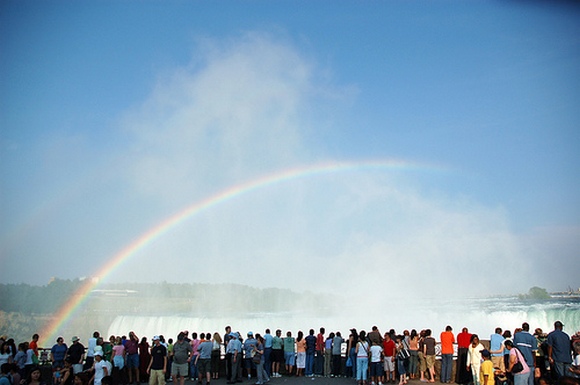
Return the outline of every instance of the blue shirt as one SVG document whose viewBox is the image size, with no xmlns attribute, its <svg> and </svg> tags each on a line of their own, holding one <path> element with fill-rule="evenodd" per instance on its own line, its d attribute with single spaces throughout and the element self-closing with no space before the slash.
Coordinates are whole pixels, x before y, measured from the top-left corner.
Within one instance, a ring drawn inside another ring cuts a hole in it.
<svg viewBox="0 0 580 385">
<path fill-rule="evenodd" d="M 267 348 L 272 348 L 273 336 L 270 334 L 265 334 L 264 337 L 264 348 L 269 349 Z"/>
<path fill-rule="evenodd" d="M 534 368 L 534 361 L 533 352 L 538 351 L 537 344 L 537 340 L 529 332 L 523 331 L 515 334 L 513 340 L 514 345 L 518 348 L 524 357 L 527 363 L 530 368 Z"/>
<path fill-rule="evenodd" d="M 505 339 L 502 335 L 495 333 L 490 336 L 490 351 L 496 351 L 500 350 L 502 344 Z M 503 350 L 499 353 L 494 353 L 490 356 L 499 357 L 503 356 Z"/>
<path fill-rule="evenodd" d="M 306 352 L 309 353 L 314 354 L 316 347 L 316 337 L 313 335 L 309 335 L 305 338 L 306 344 Z"/>
<path fill-rule="evenodd" d="M 548 334 L 547 344 L 552 347 L 552 357 L 555 362 L 567 363 L 568 364 L 572 362 L 571 353 L 571 341 L 569 336 L 561 330 L 557 329 Z"/>
</svg>

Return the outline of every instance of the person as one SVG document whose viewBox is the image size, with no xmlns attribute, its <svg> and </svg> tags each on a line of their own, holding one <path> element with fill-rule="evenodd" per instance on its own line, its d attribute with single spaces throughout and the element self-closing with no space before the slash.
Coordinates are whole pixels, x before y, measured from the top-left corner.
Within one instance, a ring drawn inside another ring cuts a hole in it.
<svg viewBox="0 0 580 385">
<path fill-rule="evenodd" d="M 298 331 L 296 339 L 296 374 L 299 378 L 304 375 L 304 371 L 306 367 L 307 361 L 306 356 L 307 358 L 307 353 L 306 340 L 303 335 L 303 331 Z M 311 355 L 314 356 L 314 350 Z M 307 376 L 311 376 L 308 373 Z"/>
<path fill-rule="evenodd" d="M 94 361 L 94 357 L 95 349 L 97 345 L 97 340 L 100 336 L 100 333 L 98 331 L 94 331 L 92 337 L 88 339 L 87 344 L 86 361 L 85 365 L 82 369 L 86 370 L 92 367 Z"/>
<path fill-rule="evenodd" d="M 271 358 L 273 341 L 273 337 L 271 334 L 270 329 L 266 329 L 263 337 L 264 341 L 264 367 L 269 379 L 272 375 L 272 363 Z"/>
<path fill-rule="evenodd" d="M 572 360 L 571 349 L 572 345 L 570 337 L 563 330 L 563 325 L 561 321 L 556 321 L 554 324 L 554 331 L 550 332 L 547 339 L 548 351 L 548 359 L 558 378 L 559 379 L 565 376 L 569 373 Z"/>
<path fill-rule="evenodd" d="M 505 330 L 502 335 L 504 338 L 504 350 L 503 354 L 504 360 L 504 366 L 506 370 L 509 365 L 509 351 L 505 346 L 506 341 L 508 341 L 508 340 L 513 342 L 512 335 L 510 330 Z M 506 371 L 506 375 L 509 379 L 509 381 L 513 383 L 513 379 L 511 373 L 507 372 L 507 369 Z"/>
<path fill-rule="evenodd" d="M 327 338 L 324 343 L 324 376 L 326 377 L 330 377 L 332 372 L 332 345 L 335 335 L 332 331 Z"/>
<path fill-rule="evenodd" d="M 210 333 L 206 333 L 207 339 L 202 339 L 198 347 L 199 354 L 196 358 L 198 362 L 196 364 L 199 374 L 199 378 L 198 383 L 201 385 L 203 377 L 205 376 L 207 385 L 209 385 L 211 380 L 211 361 L 213 346 L 213 344 L 209 337 L 210 337 Z"/>
<path fill-rule="evenodd" d="M 231 338 L 228 342 L 226 350 L 226 354 L 230 354 L 231 360 L 231 379 L 226 383 L 233 384 L 238 381 L 239 371 L 241 370 L 242 350 L 242 345 L 239 339 L 239 335 L 236 331 L 236 333 L 232 333 Z M 239 381 L 241 382 L 241 378 Z"/>
<path fill-rule="evenodd" d="M 494 365 L 491 359 L 491 355 L 489 350 L 485 349 L 481 351 L 481 355 L 484 361 L 481 363 L 480 374 L 480 385 L 492 385 L 495 383 L 494 376 L 495 371 L 494 370 Z"/>
<path fill-rule="evenodd" d="M 371 344 L 378 343 L 381 347 L 382 345 L 383 339 L 377 326 L 376 325 L 372 327 L 372 331 L 368 333 L 368 339 Z"/>
<path fill-rule="evenodd" d="M 457 346 L 458 344 L 456 371 L 456 383 L 461 384 L 466 384 L 472 381 L 472 376 L 469 370 L 467 370 L 467 360 L 468 350 L 470 345 L 471 337 L 472 336 L 469 332 L 467 327 L 463 327 L 462 332 L 457 335 Z"/>
<path fill-rule="evenodd" d="M 198 377 L 198 369 L 196 365 L 197 357 L 199 353 L 197 349 L 200 343 L 197 332 L 193 332 L 192 331 L 190 344 L 191 344 L 193 352 L 193 356 L 191 361 L 190 362 L 190 373 L 191 381 L 195 381 Z"/>
<path fill-rule="evenodd" d="M 229 325 L 225 327 L 225 332 L 223 340 L 224 344 L 225 356 L 226 381 L 229 382 L 231 381 L 232 362 L 232 358 L 228 351 L 227 347 L 230 340 L 232 339 L 231 326 L 229 326 Z"/>
<path fill-rule="evenodd" d="M 286 373 L 291 376 L 293 373 L 293 368 L 295 364 L 295 339 L 292 335 L 291 331 L 288 331 L 285 338 L 283 340 L 284 357 L 286 370 Z"/>
<path fill-rule="evenodd" d="M 467 362 L 467 371 L 471 370 L 474 385 L 480 385 L 480 371 L 482 359 L 481 353 L 485 348 L 480 342 L 479 338 L 477 334 L 472 334 L 470 345 L 468 349 Z"/>
<path fill-rule="evenodd" d="M 425 358 L 427 370 L 429 374 L 429 382 L 434 382 L 435 378 L 435 371 L 434 367 L 436 358 L 436 352 L 435 348 L 436 346 L 436 342 L 432 335 L 431 329 L 425 329 L 425 337 L 423 343 L 423 353 Z"/>
<path fill-rule="evenodd" d="M 166 347 L 162 345 L 160 341 L 160 337 L 156 335 L 153 338 L 153 346 L 151 349 L 150 360 L 146 370 L 147 375 L 149 375 L 149 385 L 165 385 L 165 375 L 167 368 L 167 352 Z"/>
<path fill-rule="evenodd" d="M 383 365 L 385 380 L 385 384 L 390 382 L 395 383 L 396 379 L 395 367 L 396 361 L 396 346 L 395 341 L 392 340 L 390 333 L 385 333 L 383 340 L 383 352 L 384 356 L 383 361 Z"/>
<path fill-rule="evenodd" d="M 311 378 L 315 372 L 315 360 L 318 361 L 318 338 L 314 336 L 315 330 L 310 328 L 309 334 L 305 339 L 305 343 L 306 343 L 305 347 L 306 367 L 306 375 Z"/>
<path fill-rule="evenodd" d="M 527 385 L 529 382 L 528 378 L 531 376 L 531 369 L 527 363 L 524 356 L 520 350 L 515 345 L 511 340 L 507 340 L 504 342 L 505 348 L 509 350 L 509 363 L 507 369 L 513 376 L 513 385 Z M 522 370 L 518 372 L 514 372 L 514 367 L 517 363 L 521 363 L 522 367 Z"/>
<path fill-rule="evenodd" d="M 356 358 L 357 356 L 356 369 L 356 380 L 359 385 L 366 385 L 367 381 L 368 362 L 369 352 L 369 345 L 366 339 L 366 332 L 362 329 L 359 334 L 359 338 L 355 348 Z"/>
<path fill-rule="evenodd" d="M 27 376 L 26 380 L 25 385 L 45 385 L 45 383 L 42 379 L 42 375 L 41 372 L 40 367 L 36 366 L 30 372 Z"/>
<path fill-rule="evenodd" d="M 356 379 L 357 372 L 356 367 L 356 361 L 357 363 L 356 356 L 357 358 L 356 352 L 356 348 L 358 341 L 359 336 L 356 329 L 352 328 L 350 332 L 347 344 L 347 356 L 349 359 L 347 359 L 347 376 L 352 376 L 352 378 Z M 350 358 L 350 370 L 348 364 Z"/>
<path fill-rule="evenodd" d="M 270 379 L 264 367 L 265 359 L 264 354 L 265 356 L 265 340 L 260 334 L 256 334 L 256 339 L 257 343 L 254 348 L 253 356 L 254 363 L 256 364 L 257 380 L 256 385 L 262 385 L 269 381 Z"/>
<path fill-rule="evenodd" d="M 490 350 L 489 348 L 490 355 L 490 359 L 494 367 L 499 369 L 501 372 L 505 371 L 505 365 L 503 357 L 504 347 L 504 341 L 505 339 L 502 335 L 502 327 L 496 327 L 495 332 L 490 337 Z"/>
<path fill-rule="evenodd" d="M 13 357 L 10 351 L 8 344 L 4 343 L 0 346 L 0 365 L 4 364 L 5 363 L 12 363 L 13 359 Z"/>
<path fill-rule="evenodd" d="M 534 385 L 535 357 L 536 357 L 537 345 L 536 339 L 529 332 L 529 325 L 526 321 L 522 325 L 521 331 L 514 333 L 513 343 L 515 347 L 517 347 L 526 360 L 526 362 L 532 373 L 528 378 L 528 385 Z"/>
<path fill-rule="evenodd" d="M 419 339 L 418 332 L 414 329 L 412 329 L 409 336 L 409 354 L 410 352 L 408 371 L 410 379 L 415 379 L 416 377 L 418 366 L 418 361 Z"/>
<path fill-rule="evenodd" d="M 440 383 L 451 383 L 451 376 L 453 360 L 455 337 L 452 331 L 452 327 L 449 325 L 447 325 L 444 331 L 440 333 L 441 349 L 441 366 Z"/>
<path fill-rule="evenodd" d="M 397 368 L 399 375 L 399 385 L 407 384 L 406 373 L 405 365 L 404 365 L 406 358 L 404 351 L 407 347 L 404 343 L 404 337 L 400 335 L 396 337 L 395 345 L 396 343 L 396 348 Z M 434 375 L 431 379 L 431 382 L 433 382 Z"/>
<path fill-rule="evenodd" d="M 10 375 L 10 370 L 11 364 L 6 362 L 0 366 L 0 385 L 13 385 L 13 380 Z"/>
<path fill-rule="evenodd" d="M 85 347 L 80 341 L 79 336 L 73 336 L 71 340 L 72 343 L 68 350 L 68 354 L 67 354 L 71 361 L 74 373 L 74 374 L 82 372 L 84 370 L 83 366 L 85 351 Z"/>
<path fill-rule="evenodd" d="M 371 381 L 372 385 L 378 384 L 382 385 L 382 378 L 383 374 L 382 365 L 382 357 L 383 349 L 380 340 L 374 340 L 377 342 L 373 342 L 370 348 L 370 361 L 371 359 L 370 367 L 370 371 Z"/>
<path fill-rule="evenodd" d="M 93 371 L 94 371 L 92 378 L 89 382 L 93 383 L 95 385 L 101 385 L 101 381 L 105 376 L 109 376 L 111 372 L 111 364 L 103 359 L 103 352 L 97 351 L 94 355 Z"/>
<path fill-rule="evenodd" d="M 61 371 L 60 380 L 61 378 L 60 383 L 63 385 L 72 385 L 74 381 L 74 376 L 75 374 L 73 366 L 72 361 L 70 358 L 66 358 L 65 361 L 64 367 Z"/>
<path fill-rule="evenodd" d="M 252 373 L 255 369 L 255 365 L 252 359 L 252 354 L 257 343 L 256 339 L 255 339 L 252 331 L 248 331 L 246 340 L 243 342 L 244 358 L 244 367 L 246 368 L 248 380 L 252 378 Z"/>
<path fill-rule="evenodd" d="M 149 375 L 147 369 L 151 360 L 150 348 L 152 348 L 148 342 L 147 337 L 143 336 L 138 344 L 139 364 L 139 377 L 141 381 L 145 383 L 149 382 Z"/>
<path fill-rule="evenodd" d="M 341 363 L 342 357 L 341 358 L 342 350 L 342 345 L 344 341 L 341 335 L 341 331 L 337 331 L 333 340 L 332 349 L 333 369 L 332 376 L 336 376 L 340 377 L 342 374 L 341 367 L 342 361 Z"/>
<path fill-rule="evenodd" d="M 272 364 L 272 370 L 273 374 L 272 377 L 277 378 L 281 377 L 280 373 L 280 368 L 281 364 L 284 360 L 283 341 L 281 337 L 281 330 L 277 329 L 274 336 L 272 340 L 272 352 L 271 356 Z"/>
<path fill-rule="evenodd" d="M 124 342 L 126 357 L 126 364 L 128 375 L 128 380 L 131 385 L 134 378 L 137 384 L 141 383 L 140 382 L 140 367 L 139 354 L 138 350 L 139 340 L 136 334 L 132 330 L 129 333 L 129 338 Z"/>
<path fill-rule="evenodd" d="M 52 362 L 52 367 L 54 370 L 57 366 L 61 368 L 64 366 L 64 361 L 68 347 L 64 342 L 64 338 L 61 336 L 59 336 L 56 341 L 56 343 L 51 349 L 50 357 Z"/>
<path fill-rule="evenodd" d="M 318 376 L 323 376 L 324 358 L 324 350 L 325 338 L 324 336 L 325 332 L 325 328 L 321 327 L 316 337 L 315 347 L 315 351 L 314 364 L 313 373 L 311 370 L 311 375 L 314 374 Z"/>
<path fill-rule="evenodd" d="M 547 334 L 543 332 L 542 328 L 536 328 L 533 335 L 537 342 L 538 349 L 536 353 L 535 364 L 536 362 L 536 369 L 535 378 L 542 378 L 547 377 L 548 372 L 549 368 L 549 362 L 547 358 L 548 353 L 547 340 Z"/>
<path fill-rule="evenodd" d="M 221 350 L 222 341 L 221 337 L 218 332 L 213 333 L 212 341 L 211 364 L 212 379 L 219 379 L 220 362 Z"/>
<path fill-rule="evenodd" d="M 38 346 L 39 334 L 35 333 L 34 335 L 33 333 L 32 339 L 29 344 L 29 348 L 32 349 L 37 358 L 37 362 L 38 360 L 39 355 L 38 352 Z"/>
<path fill-rule="evenodd" d="M 171 371 L 172 378 L 174 383 L 177 384 L 178 378 L 179 376 L 179 384 L 184 385 L 185 379 L 188 375 L 189 371 L 189 364 L 193 352 L 190 344 L 185 341 L 185 334 L 182 332 L 177 335 L 177 340 L 173 347 L 173 363 Z"/>
</svg>

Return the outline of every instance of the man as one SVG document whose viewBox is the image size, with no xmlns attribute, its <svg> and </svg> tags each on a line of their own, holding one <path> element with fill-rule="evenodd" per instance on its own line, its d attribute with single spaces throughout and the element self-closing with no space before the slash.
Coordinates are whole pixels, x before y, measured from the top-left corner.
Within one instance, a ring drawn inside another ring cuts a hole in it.
<svg viewBox="0 0 580 385">
<path fill-rule="evenodd" d="M 277 378 L 281 377 L 280 372 L 280 366 L 284 359 L 283 342 L 281 335 L 281 330 L 277 329 L 274 336 L 272 340 L 272 352 L 271 356 L 273 364 L 273 377 Z"/>
<path fill-rule="evenodd" d="M 494 367 L 499 369 L 500 371 L 505 372 L 504 349 L 505 349 L 504 344 L 505 339 L 502 335 L 502 328 L 498 327 L 495 329 L 495 333 L 490 336 L 490 351 L 491 361 Z"/>
<path fill-rule="evenodd" d="M 167 351 L 165 346 L 161 344 L 160 337 L 158 336 L 153 336 L 153 346 L 151 349 L 151 358 L 148 366 L 146 372 L 149 376 L 149 385 L 165 385 L 165 375 L 167 368 Z"/>
<path fill-rule="evenodd" d="M 316 351 L 315 363 L 314 374 L 321 376 L 323 375 L 324 359 L 324 354 L 325 338 L 324 336 L 325 332 L 325 328 L 321 327 L 316 337 L 316 347 L 315 345 Z"/>
<path fill-rule="evenodd" d="M 456 372 L 456 383 L 461 384 L 465 384 L 471 381 L 471 374 L 466 370 L 467 364 L 468 349 L 470 344 L 471 336 L 473 336 L 469 332 L 467 327 L 462 328 L 462 332 L 457 335 L 457 342 L 458 346 Z"/>
<path fill-rule="evenodd" d="M 226 354 L 230 354 L 231 360 L 231 377 L 229 381 L 226 382 L 229 384 L 233 384 L 237 382 L 241 382 L 242 379 L 238 380 L 239 371 L 241 370 L 242 350 L 242 345 L 239 339 L 239 333 L 232 333 L 231 338 L 228 343 L 226 350 Z"/>
<path fill-rule="evenodd" d="M 100 333 L 97 331 L 95 331 L 92 337 L 88 339 L 88 343 L 86 355 L 86 362 L 84 368 L 86 370 L 92 367 L 94 360 L 95 347 L 97 346 L 97 340 L 100 336 Z"/>
<path fill-rule="evenodd" d="M 563 332 L 563 325 L 561 321 L 556 321 L 554 324 L 554 330 L 548 334 L 547 345 L 548 343 L 548 359 L 558 378 L 559 379 L 567 375 L 570 371 L 570 367 L 572 362 L 571 349 L 572 345 L 571 340 L 567 333 Z"/>
<path fill-rule="evenodd" d="M 32 337 L 32 340 L 29 345 L 29 348 L 33 350 L 34 354 L 38 357 L 38 345 L 39 335 L 35 333 Z"/>
<path fill-rule="evenodd" d="M 133 383 L 133 378 L 135 378 L 136 383 L 139 384 L 140 382 L 139 378 L 140 374 L 139 367 L 140 369 L 138 349 L 139 340 L 133 331 L 130 330 L 129 337 L 124 344 L 126 352 L 126 362 L 129 380 L 129 384 Z"/>
<path fill-rule="evenodd" d="M 193 353 L 191 345 L 185 341 L 185 333 L 179 333 L 177 337 L 177 342 L 173 346 L 173 362 L 171 372 L 173 382 L 177 384 L 177 377 L 179 376 L 180 385 L 184 385 L 186 376 L 188 376 L 189 370 L 189 362 L 190 362 L 192 353 Z"/>
<path fill-rule="evenodd" d="M 197 359 L 196 365 L 198 369 L 199 375 L 199 379 L 198 383 L 201 384 L 202 382 L 202 378 L 205 377 L 207 385 L 211 384 L 210 383 L 211 377 L 211 357 L 213 346 L 211 339 L 211 335 L 208 333 L 205 340 L 202 338 L 203 341 L 199 343 L 198 350 L 199 354 L 196 359 Z"/>
<path fill-rule="evenodd" d="M 383 350 L 384 358 L 383 367 L 385 375 L 385 383 L 394 382 L 396 381 L 395 364 L 396 350 L 396 346 L 395 342 L 391 338 L 390 333 L 385 333 L 383 341 Z"/>
<path fill-rule="evenodd" d="M 225 334 L 223 339 L 224 343 L 224 347 L 226 352 L 225 356 L 226 370 L 226 379 L 229 383 L 231 381 L 232 361 L 232 357 L 230 356 L 232 355 L 227 352 L 227 348 L 229 341 L 233 338 L 231 332 L 231 327 L 226 325 L 225 330 Z"/>
<path fill-rule="evenodd" d="M 436 349 L 435 351 L 436 342 L 432 335 L 431 329 L 425 329 L 425 337 L 423 347 L 423 353 L 426 361 L 426 365 L 430 376 L 430 381 L 433 382 L 435 378 L 435 372 L 434 368 L 436 357 Z"/>
<path fill-rule="evenodd" d="M 79 341 L 79 337 L 73 336 L 71 340 L 72 344 L 68 350 L 68 354 L 71 364 L 73 368 L 73 373 L 76 374 L 83 372 L 83 363 L 85 352 L 85 348 Z"/>
<path fill-rule="evenodd" d="M 534 385 L 535 358 L 537 349 L 537 342 L 533 335 L 529 333 L 529 325 L 526 321 L 522 325 L 522 330 L 514 334 L 513 345 L 518 348 L 524 357 L 527 364 L 530 369 L 531 373 L 528 377 L 528 385 Z"/>
<path fill-rule="evenodd" d="M 315 354 L 317 353 L 318 345 L 318 338 L 314 336 L 315 330 L 310 328 L 309 335 L 305 338 L 306 346 L 306 365 L 305 372 L 306 376 L 311 377 L 314 375 L 314 364 Z M 325 329 L 320 329 L 323 330 Z"/>
<path fill-rule="evenodd" d="M 447 325 L 444 332 L 440 332 L 441 350 L 441 366 L 440 383 L 451 383 L 451 376 L 453 360 L 453 356 L 454 350 L 453 346 L 455 342 L 455 338 L 450 325 Z"/>
<path fill-rule="evenodd" d="M 256 368 L 252 358 L 253 354 L 255 348 L 258 344 L 257 340 L 254 338 L 252 330 L 247 333 L 247 339 L 243 342 L 244 358 L 244 366 L 247 371 L 247 376 L 249 380 L 252 376 L 252 371 Z"/>
<path fill-rule="evenodd" d="M 264 339 L 264 367 L 267 374 L 270 379 L 272 376 L 272 366 L 271 357 L 273 341 L 273 337 L 271 334 L 270 329 L 267 328 L 263 337 Z"/>
</svg>

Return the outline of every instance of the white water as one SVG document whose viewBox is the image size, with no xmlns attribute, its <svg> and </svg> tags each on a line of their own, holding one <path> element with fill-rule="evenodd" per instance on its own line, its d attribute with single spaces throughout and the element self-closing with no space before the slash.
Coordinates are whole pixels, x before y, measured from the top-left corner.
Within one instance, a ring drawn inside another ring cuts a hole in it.
<svg viewBox="0 0 580 385">
<path fill-rule="evenodd" d="M 512 331 L 524 322 L 528 322 L 532 331 L 539 326 L 545 332 L 553 330 L 553 324 L 557 319 L 564 323 L 566 332 L 571 335 L 580 330 L 580 298 L 571 298 L 543 302 L 523 301 L 513 298 L 486 298 L 488 299 L 438 300 L 419 300 L 415 303 L 406 302 L 398 303 L 395 299 L 391 303 L 370 308 L 365 305 L 351 305 L 339 309 L 335 315 L 323 317 L 311 317 L 307 314 L 295 313 L 274 314 L 268 313 L 243 315 L 235 318 L 207 318 L 165 315 L 161 316 L 117 316 L 108 329 L 108 335 L 126 335 L 131 329 L 139 336 L 151 336 L 162 333 L 166 338 L 174 338 L 180 331 L 187 330 L 191 332 L 218 332 L 223 333 L 225 326 L 230 325 L 234 331 L 240 331 L 244 336 L 247 331 L 263 333 L 267 327 L 273 332 L 279 328 L 285 334 L 289 329 L 295 335 L 299 329 L 307 333 L 310 328 L 317 330 L 323 325 L 327 332 L 340 331 L 345 336 L 350 328 L 369 330 L 375 324 L 383 332 L 393 327 L 398 333 L 404 329 L 418 329 L 431 328 L 436 335 L 450 324 L 457 333 L 464 326 L 469 328 L 470 332 L 479 334 L 485 340 L 498 326 Z"/>
</svg>

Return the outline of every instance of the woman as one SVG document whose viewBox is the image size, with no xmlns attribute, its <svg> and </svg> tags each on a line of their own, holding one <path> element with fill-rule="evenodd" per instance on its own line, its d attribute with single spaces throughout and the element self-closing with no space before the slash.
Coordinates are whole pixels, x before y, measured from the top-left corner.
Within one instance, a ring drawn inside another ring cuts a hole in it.
<svg viewBox="0 0 580 385">
<path fill-rule="evenodd" d="M 222 339 L 219 333 L 215 332 L 212 338 L 212 342 L 211 365 L 212 379 L 219 379 L 219 368 L 221 352 Z"/>
<path fill-rule="evenodd" d="M 468 349 L 467 364 L 467 371 L 471 370 L 474 385 L 480 385 L 480 371 L 482 359 L 481 351 L 485 349 L 483 345 L 481 344 L 477 334 L 473 334 L 470 341 L 470 345 Z"/>
<path fill-rule="evenodd" d="M 62 385 L 73 385 L 74 381 L 74 372 L 72 363 L 70 359 L 66 357 L 64 367 L 61 371 L 61 375 L 60 376 Z"/>
<path fill-rule="evenodd" d="M 400 385 L 408 384 L 407 383 L 405 365 L 404 366 L 406 358 L 404 352 L 406 349 L 408 352 L 408 349 L 404 343 L 404 336 L 396 336 L 396 349 L 397 365 L 397 369 L 400 377 L 399 384 Z"/>
<path fill-rule="evenodd" d="M 330 377 L 332 372 L 332 346 L 335 335 L 334 332 L 331 332 L 325 341 L 324 352 L 324 376 L 326 377 Z"/>
<path fill-rule="evenodd" d="M 25 385 L 46 385 L 44 381 L 41 380 L 41 372 L 39 367 L 34 367 L 30 372 L 25 383 Z"/>
<path fill-rule="evenodd" d="M 111 369 L 110 365 L 107 361 L 103 360 L 103 355 L 101 351 L 95 352 L 93 368 L 94 369 L 93 376 L 89 382 L 95 385 L 100 385 L 103 378 L 111 374 Z"/>
<path fill-rule="evenodd" d="M 125 364 L 125 358 L 126 352 L 121 337 L 116 337 L 111 336 L 110 340 L 114 345 L 112 349 L 112 359 L 113 364 L 112 373 L 113 379 L 116 384 L 122 383 L 122 384 L 126 383 Z"/>
<path fill-rule="evenodd" d="M 347 371 L 346 376 L 352 376 L 352 378 L 356 379 L 356 348 L 358 341 L 358 335 L 357 330 L 354 328 L 350 330 L 351 332 L 347 344 L 347 349 L 348 359 L 350 359 L 351 366 L 350 367 L 351 373 L 349 373 L 349 367 L 347 364 Z"/>
<path fill-rule="evenodd" d="M 143 337 L 138 345 L 139 359 L 140 366 L 139 367 L 139 377 L 141 382 L 148 382 L 149 376 L 147 373 L 147 368 L 151 360 L 150 347 L 149 343 L 147 341 L 147 337 Z"/>
<path fill-rule="evenodd" d="M 414 329 L 412 329 L 409 338 L 409 354 L 410 352 L 408 372 L 409 370 L 410 379 L 415 379 L 418 366 L 419 339 L 418 332 Z"/>
<path fill-rule="evenodd" d="M 366 333 L 363 329 L 359 334 L 359 338 L 355 348 L 356 356 L 356 380 L 359 385 L 366 385 L 367 379 L 368 364 L 369 350 L 369 345 L 366 339 Z"/>
<path fill-rule="evenodd" d="M 512 340 L 505 340 L 504 345 L 509 351 L 509 364 L 507 367 L 507 371 L 513 375 L 514 381 L 514 385 L 525 385 L 528 383 L 528 379 L 531 374 L 531 371 L 519 349 L 514 346 Z M 514 367 L 517 363 L 521 363 L 522 370 L 514 373 Z"/>
<path fill-rule="evenodd" d="M 3 343 L 0 348 L 0 366 L 5 363 L 11 363 L 13 362 L 13 358 L 11 352 L 10 354 L 10 349 L 8 344 L 7 343 Z"/>
<path fill-rule="evenodd" d="M 254 348 L 254 355 L 259 354 L 259 360 L 254 356 L 254 362 L 256 365 L 257 376 L 258 380 L 255 385 L 260 385 L 264 384 L 270 380 L 270 379 L 264 367 L 265 362 L 264 351 L 264 338 L 260 334 L 256 334 L 257 345 Z"/>
<path fill-rule="evenodd" d="M 296 343 L 297 359 L 296 358 L 297 375 L 298 377 L 303 376 L 306 363 L 306 341 L 304 338 L 303 332 L 299 331 L 296 339 Z"/>
<path fill-rule="evenodd" d="M 64 366 L 64 361 L 68 348 L 64 341 L 63 337 L 59 336 L 56 341 L 56 343 L 51 349 L 50 355 L 52 363 L 52 368 L 55 369 L 58 367 L 61 368 Z"/>
</svg>

